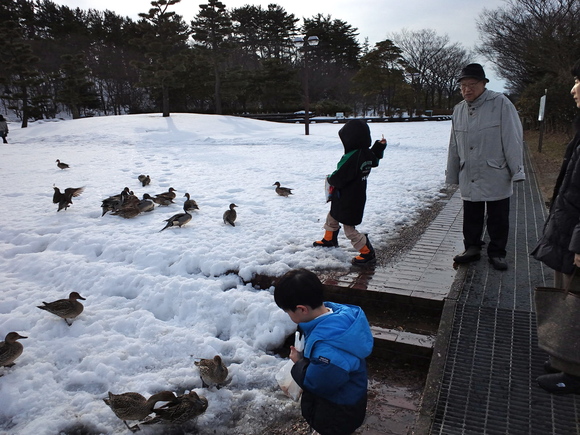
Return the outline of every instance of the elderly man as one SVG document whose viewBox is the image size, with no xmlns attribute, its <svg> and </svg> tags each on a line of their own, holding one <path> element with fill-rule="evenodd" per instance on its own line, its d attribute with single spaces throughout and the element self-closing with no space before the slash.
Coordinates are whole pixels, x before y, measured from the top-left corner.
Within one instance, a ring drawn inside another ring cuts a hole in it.
<svg viewBox="0 0 580 435">
<path fill-rule="evenodd" d="M 515 108 L 504 94 L 486 89 L 487 80 L 482 65 L 474 63 L 464 67 L 458 79 L 464 100 L 454 107 L 446 174 L 446 182 L 450 184 L 459 184 L 464 210 L 463 232 L 465 251 L 453 258 L 456 263 L 467 263 L 479 260 L 486 212 L 487 212 L 487 229 L 490 239 L 487 249 L 488 260 L 495 269 L 503 271 L 508 268 L 506 260 L 506 247 L 509 231 L 509 218 L 510 198 L 513 193 L 513 182 L 525 180 L 523 165 L 523 136 L 521 123 Z"/>
</svg>

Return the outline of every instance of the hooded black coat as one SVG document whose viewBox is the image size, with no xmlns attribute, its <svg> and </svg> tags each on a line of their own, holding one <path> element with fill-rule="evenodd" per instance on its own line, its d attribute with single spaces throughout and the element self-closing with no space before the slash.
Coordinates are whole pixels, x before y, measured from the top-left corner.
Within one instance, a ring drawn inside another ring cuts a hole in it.
<svg viewBox="0 0 580 435">
<path fill-rule="evenodd" d="M 331 204 L 330 215 L 339 222 L 347 225 L 356 226 L 362 222 L 366 198 L 367 179 L 373 167 L 377 167 L 387 145 L 377 141 L 370 149 L 371 141 L 370 131 L 366 122 L 359 120 L 349 120 L 339 131 L 339 136 L 343 144 L 345 153 L 338 164 L 336 169 L 328 178 L 329 184 L 334 187 L 331 198 Z"/>
<path fill-rule="evenodd" d="M 554 270 L 571 275 L 574 271 L 574 255 L 580 252 L 580 132 L 577 127 L 577 132 L 573 140 L 568 144 L 563 162 L 554 190 L 549 214 L 544 226 L 543 234 L 531 255 Z"/>
</svg>

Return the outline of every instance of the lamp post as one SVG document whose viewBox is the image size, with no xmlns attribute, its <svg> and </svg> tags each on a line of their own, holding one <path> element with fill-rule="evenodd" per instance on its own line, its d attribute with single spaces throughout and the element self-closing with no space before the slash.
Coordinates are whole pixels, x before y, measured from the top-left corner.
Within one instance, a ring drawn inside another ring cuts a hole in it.
<svg viewBox="0 0 580 435">
<path fill-rule="evenodd" d="M 298 51 L 302 50 L 304 53 L 304 95 L 305 115 L 304 119 L 305 125 L 305 135 L 309 135 L 310 112 L 309 109 L 309 79 L 308 56 L 308 48 L 316 46 L 319 42 L 319 38 L 316 36 L 310 36 L 306 38 L 300 37 L 296 37 L 293 41 L 294 46 L 296 47 Z"/>
</svg>

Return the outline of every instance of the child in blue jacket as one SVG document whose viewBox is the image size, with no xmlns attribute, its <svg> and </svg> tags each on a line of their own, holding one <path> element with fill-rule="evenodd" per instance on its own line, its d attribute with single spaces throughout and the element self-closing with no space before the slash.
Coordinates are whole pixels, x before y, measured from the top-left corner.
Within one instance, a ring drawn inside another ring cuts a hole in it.
<svg viewBox="0 0 580 435">
<path fill-rule="evenodd" d="M 367 235 L 359 233 L 354 227 L 362 222 L 366 199 L 367 180 L 372 168 L 378 166 L 387 144 L 385 139 L 377 140 L 371 148 L 370 130 L 367 123 L 361 120 L 349 120 L 338 132 L 344 148 L 344 154 L 337 165 L 337 169 L 327 178 L 328 183 L 332 186 L 331 207 L 324 226 L 325 234 L 322 239 L 313 243 L 314 247 L 338 247 L 337 239 L 340 228 L 339 224 L 343 224 L 346 237 L 350 240 L 353 246 L 360 254 L 352 259 L 353 265 L 362 265 L 375 262 L 375 252 Z"/>
<path fill-rule="evenodd" d="M 288 314 L 291 320 L 299 325 L 299 329 L 305 336 L 305 346 L 303 354 L 291 346 L 290 359 L 295 363 L 291 373 L 295 381 L 303 390 L 301 401 L 302 415 L 314 430 L 323 435 L 349 435 L 362 425 L 366 414 L 367 394 L 367 372 L 365 358 L 370 355 L 373 345 L 373 338 L 366 316 L 360 307 L 323 301 L 323 285 L 315 274 L 305 269 L 296 269 L 288 272 L 275 283 L 274 297 L 276 304 Z"/>
</svg>

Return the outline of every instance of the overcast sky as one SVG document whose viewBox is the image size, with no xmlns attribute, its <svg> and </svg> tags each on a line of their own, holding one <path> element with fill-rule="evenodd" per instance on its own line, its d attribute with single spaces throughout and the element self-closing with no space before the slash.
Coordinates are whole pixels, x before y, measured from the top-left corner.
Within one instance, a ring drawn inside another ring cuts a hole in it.
<svg viewBox="0 0 580 435">
<path fill-rule="evenodd" d="M 321 13 L 346 22 L 357 30 L 361 44 L 367 37 L 371 46 L 385 39 L 391 34 L 405 29 L 412 30 L 433 29 L 441 36 L 447 34 L 452 42 L 459 42 L 466 48 L 472 48 L 480 41 L 476 25 L 476 21 L 484 8 L 492 10 L 505 5 L 507 0 L 419 0 L 272 0 L 265 1 L 249 0 L 222 0 L 228 9 L 239 7 L 249 4 L 266 8 L 269 3 L 278 4 L 298 18 L 310 18 L 316 14 Z M 138 13 L 147 12 L 151 4 L 149 0 L 52 0 L 58 4 L 66 5 L 72 8 L 110 10 L 120 15 L 138 19 Z M 173 9 L 188 22 L 199 12 L 199 5 L 208 2 L 205 0 L 183 0 Z M 499 91 L 503 91 L 503 82 L 496 79 L 490 64 L 485 64 L 484 59 L 478 59 L 486 68 L 486 73 L 490 80 L 488 88 Z"/>
</svg>

